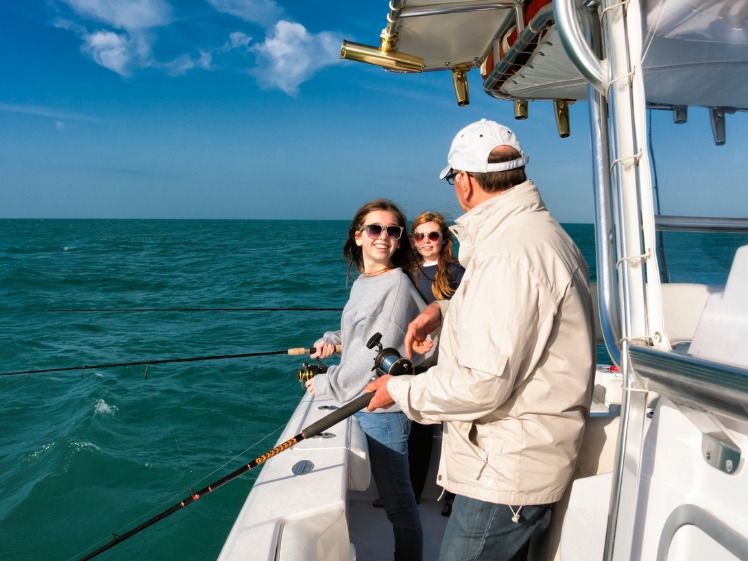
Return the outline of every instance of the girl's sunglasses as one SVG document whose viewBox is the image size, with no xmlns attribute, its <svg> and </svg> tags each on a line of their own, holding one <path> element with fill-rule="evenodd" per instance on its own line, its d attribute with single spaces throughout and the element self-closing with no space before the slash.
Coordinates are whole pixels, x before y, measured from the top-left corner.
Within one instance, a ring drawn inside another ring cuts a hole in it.
<svg viewBox="0 0 748 561">
<path fill-rule="evenodd" d="M 427 233 L 417 232 L 413 233 L 413 238 L 418 242 L 422 242 L 426 237 L 433 242 L 437 242 L 441 237 L 441 233 L 436 231 L 432 231 Z"/>
<path fill-rule="evenodd" d="M 388 238 L 392 240 L 399 240 L 401 237 L 405 227 L 399 226 L 385 226 L 378 224 L 369 224 L 361 227 L 359 231 L 366 231 L 367 236 L 372 239 L 379 239 L 383 231 L 386 231 Z"/>
</svg>

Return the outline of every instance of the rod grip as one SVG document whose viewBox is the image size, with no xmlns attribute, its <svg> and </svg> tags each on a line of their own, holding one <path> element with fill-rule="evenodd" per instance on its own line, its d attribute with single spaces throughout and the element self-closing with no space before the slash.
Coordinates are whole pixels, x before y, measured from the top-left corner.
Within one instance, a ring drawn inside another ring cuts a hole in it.
<svg viewBox="0 0 748 561">
<path fill-rule="evenodd" d="M 305 428 L 302 430 L 301 435 L 306 439 L 317 435 L 334 425 L 366 407 L 370 402 L 375 394 L 375 392 L 368 392 L 351 401 Z"/>
<path fill-rule="evenodd" d="M 315 352 L 315 347 L 309 348 L 296 348 L 288 349 L 287 354 L 290 355 L 302 355 L 311 354 Z M 340 353 L 342 352 L 342 345 L 336 345 L 335 352 Z"/>
</svg>

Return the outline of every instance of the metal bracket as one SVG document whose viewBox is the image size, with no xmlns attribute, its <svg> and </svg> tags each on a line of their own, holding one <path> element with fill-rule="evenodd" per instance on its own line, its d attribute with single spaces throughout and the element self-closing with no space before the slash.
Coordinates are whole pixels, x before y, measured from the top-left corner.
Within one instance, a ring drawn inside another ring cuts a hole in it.
<svg viewBox="0 0 748 561">
<path fill-rule="evenodd" d="M 708 464 L 725 473 L 730 474 L 735 472 L 740 462 L 741 454 L 740 450 L 735 443 L 731 440 L 723 433 L 712 433 L 708 434 L 704 434 L 702 440 L 702 452 Z"/>
<path fill-rule="evenodd" d="M 741 458 L 741 449 L 707 412 L 694 410 L 688 407 L 682 407 L 681 410 L 684 414 L 702 434 L 702 455 L 705 461 L 712 467 L 726 474 L 734 474 L 739 466 Z"/>
</svg>

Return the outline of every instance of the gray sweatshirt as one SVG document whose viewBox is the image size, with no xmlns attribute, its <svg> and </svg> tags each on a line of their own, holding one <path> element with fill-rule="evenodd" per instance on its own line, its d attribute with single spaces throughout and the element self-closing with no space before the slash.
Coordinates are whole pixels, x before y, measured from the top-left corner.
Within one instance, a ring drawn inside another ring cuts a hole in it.
<svg viewBox="0 0 748 561">
<path fill-rule="evenodd" d="M 409 322 L 415 318 L 426 305 L 411 281 L 400 267 L 387 273 L 371 277 L 360 275 L 352 285 L 350 296 L 341 316 L 341 330 L 325 332 L 323 339 L 326 343 L 343 345 L 340 363 L 329 367 L 327 373 L 317 375 L 313 380 L 318 397 L 329 396 L 341 402 L 347 402 L 362 394 L 365 387 L 375 376 L 373 369 L 378 350 L 366 348 L 366 344 L 374 333 L 381 333 L 382 337 L 380 342 L 384 348 L 395 348 L 404 357 L 404 338 Z M 381 412 L 399 411 L 398 407 L 394 406 L 389 409 L 376 411 Z M 414 364 L 421 363 L 422 357 L 414 356 Z"/>
</svg>

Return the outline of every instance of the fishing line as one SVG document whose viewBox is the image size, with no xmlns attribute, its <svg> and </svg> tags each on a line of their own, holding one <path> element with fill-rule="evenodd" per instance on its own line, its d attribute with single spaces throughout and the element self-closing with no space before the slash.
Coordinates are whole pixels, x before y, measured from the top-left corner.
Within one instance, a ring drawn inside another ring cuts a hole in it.
<svg viewBox="0 0 748 561">
<path fill-rule="evenodd" d="M 83 557 L 78 561 L 87 561 L 95 557 L 163 519 L 177 511 L 193 503 L 214 490 L 256 467 L 293 446 L 299 442 L 317 435 L 334 425 L 366 407 L 374 396 L 374 392 L 368 392 L 351 401 L 305 428 L 297 435 L 272 449 L 202 489 L 192 492 L 189 496 L 153 517 L 121 535 L 113 534 L 113 538 L 103 546 Z"/>
<path fill-rule="evenodd" d="M 244 456 L 252 449 L 260 445 L 267 440 L 281 432 L 285 428 L 286 424 L 282 424 L 262 438 L 258 441 L 250 445 L 242 451 L 219 466 L 211 472 L 207 474 L 195 483 L 195 487 L 199 485 L 204 481 L 240 458 Z"/>
<path fill-rule="evenodd" d="M 306 427 L 297 435 L 279 444 L 272 449 L 198 491 L 193 491 L 184 499 L 121 535 L 114 534 L 111 540 L 99 548 L 83 557 L 78 561 L 88 561 L 179 510 L 191 504 L 211 492 L 292 447 L 299 442 L 318 435 L 327 429 L 367 407 L 376 393 L 368 391 Z M 383 348 L 380 333 L 375 333 L 365 345 L 370 349 L 377 348 L 378 352 L 374 362 L 374 369 L 377 376 L 389 375 L 414 374 L 415 370 L 411 361 L 400 356 L 395 348 Z"/>
<path fill-rule="evenodd" d="M 110 363 L 94 365 L 86 365 L 70 367 L 17 371 L 0 373 L 0 377 L 4 376 L 19 375 L 27 375 L 54 372 L 76 371 L 80 370 L 82 375 L 84 370 L 132 366 L 187 362 L 214 360 L 231 359 L 285 354 L 286 355 L 297 355 L 310 354 L 315 352 L 314 348 L 305 348 L 297 348 L 273 351 L 224 355 L 215 355 L 183 358 L 161 359 L 147 360 L 118 363 Z M 338 345 L 335 352 L 341 352 L 343 346 Z"/>
<path fill-rule="evenodd" d="M 228 308 L 217 308 L 209 307 L 187 308 L 176 307 L 172 308 L 133 308 L 111 309 L 47 309 L 45 313 L 133 313 L 156 312 L 305 312 L 309 311 L 332 312 L 341 312 L 343 308 L 309 308 L 305 307 L 297 308 L 250 307 Z"/>
<path fill-rule="evenodd" d="M 204 481 L 211 477 L 216 473 L 243 456 L 251 449 L 259 446 L 267 440 L 273 437 L 279 433 L 285 428 L 286 424 L 281 424 L 259 440 L 251 444 L 241 452 L 237 454 L 197 481 L 189 488 L 191 493 L 195 493 L 193 487 L 197 487 Z M 155 506 L 147 512 L 143 513 L 136 518 L 123 525 L 123 527 L 128 527 L 145 518 L 155 512 L 160 508 L 164 508 L 162 504 L 161 506 Z M 79 558 L 84 552 L 80 552 L 72 557 L 67 558 L 70 560 Z M 116 532 L 112 532 L 112 536 L 117 536 Z M 105 540 L 101 540 L 96 543 L 100 543 Z"/>
</svg>

